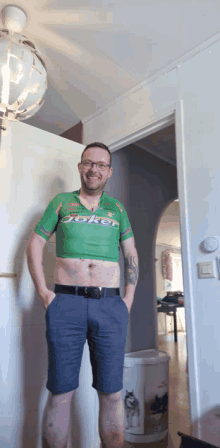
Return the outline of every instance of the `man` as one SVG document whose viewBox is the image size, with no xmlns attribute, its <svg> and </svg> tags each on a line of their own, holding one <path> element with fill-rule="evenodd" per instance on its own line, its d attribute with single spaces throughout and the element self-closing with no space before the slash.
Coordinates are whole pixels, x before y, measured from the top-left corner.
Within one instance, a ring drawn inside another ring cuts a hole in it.
<svg viewBox="0 0 220 448">
<path fill-rule="evenodd" d="M 92 143 L 85 148 L 78 166 L 81 182 L 81 189 L 70 193 L 60 193 L 52 200 L 37 225 L 27 251 L 28 266 L 32 278 L 46 312 L 48 355 L 49 362 L 47 387 L 49 391 L 48 401 L 45 408 L 43 420 L 43 448 L 63 448 L 67 447 L 71 397 L 79 384 L 79 374 L 84 344 L 88 339 L 93 376 L 93 386 L 97 391 L 99 399 L 99 430 L 103 448 L 121 448 L 124 443 L 124 407 L 121 396 L 128 317 L 132 304 L 138 277 L 138 257 L 134 242 L 133 234 L 126 211 L 121 203 L 104 192 L 104 188 L 113 171 L 111 164 L 111 154 L 107 146 L 101 143 Z M 56 260 L 54 276 L 55 293 L 47 289 L 42 263 L 43 251 L 46 242 L 56 230 Z M 119 241 L 123 252 L 125 269 L 125 297 L 121 298 L 120 294 Z"/>
</svg>

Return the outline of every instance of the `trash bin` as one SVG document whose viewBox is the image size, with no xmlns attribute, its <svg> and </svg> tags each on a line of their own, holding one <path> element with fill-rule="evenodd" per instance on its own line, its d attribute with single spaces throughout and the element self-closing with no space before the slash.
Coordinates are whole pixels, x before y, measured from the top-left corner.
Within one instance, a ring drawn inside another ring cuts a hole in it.
<svg viewBox="0 0 220 448">
<path fill-rule="evenodd" d="M 148 443 L 161 440 L 168 434 L 168 395 L 169 373 L 169 356 L 166 352 L 154 349 L 125 354 L 124 365 L 122 398 L 124 402 L 125 412 L 125 441 L 130 442 Z"/>
</svg>

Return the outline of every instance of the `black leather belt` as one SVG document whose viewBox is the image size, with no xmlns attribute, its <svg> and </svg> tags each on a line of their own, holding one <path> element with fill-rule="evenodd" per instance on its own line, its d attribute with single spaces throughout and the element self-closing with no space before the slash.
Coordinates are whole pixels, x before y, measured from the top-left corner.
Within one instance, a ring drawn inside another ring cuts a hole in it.
<svg viewBox="0 0 220 448">
<path fill-rule="evenodd" d="M 118 288 L 95 287 L 85 287 L 79 286 L 65 285 L 55 284 L 55 293 L 69 294 L 76 295 L 84 296 L 86 298 L 92 298 L 99 299 L 105 296 L 108 297 L 118 295 L 120 295 L 120 289 Z"/>
</svg>

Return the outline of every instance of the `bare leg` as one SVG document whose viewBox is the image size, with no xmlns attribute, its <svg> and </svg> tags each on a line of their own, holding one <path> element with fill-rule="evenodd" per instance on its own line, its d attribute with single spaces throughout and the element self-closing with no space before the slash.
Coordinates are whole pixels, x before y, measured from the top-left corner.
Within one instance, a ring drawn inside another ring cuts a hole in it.
<svg viewBox="0 0 220 448">
<path fill-rule="evenodd" d="M 99 429 L 101 441 L 102 442 L 101 447 L 104 448 L 122 448 L 124 445 L 125 417 L 124 412 L 124 405 L 121 396 L 121 391 L 113 394 L 105 394 L 98 392 L 99 400 Z"/>
<path fill-rule="evenodd" d="M 67 392 L 69 393 L 59 394 L 55 395 L 49 392 L 48 400 L 44 411 L 42 427 L 42 448 L 66 448 L 67 446 L 69 425 L 71 399 L 74 391 Z"/>
</svg>

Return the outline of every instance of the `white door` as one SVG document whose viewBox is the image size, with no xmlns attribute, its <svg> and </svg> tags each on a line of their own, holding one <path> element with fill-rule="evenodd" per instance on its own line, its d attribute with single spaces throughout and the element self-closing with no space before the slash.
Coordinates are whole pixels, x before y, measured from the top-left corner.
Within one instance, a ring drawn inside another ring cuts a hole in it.
<svg viewBox="0 0 220 448">
<path fill-rule="evenodd" d="M 0 191 L 1 241 L 0 272 L 16 273 L 17 277 L 10 279 L 0 277 L 0 293 L 1 303 L 0 324 L 1 344 L 0 423 L 1 429 L 0 440 L 1 448 L 41 448 L 41 419 L 48 392 L 46 388 L 47 360 L 45 313 L 37 295 L 27 268 L 25 250 L 32 231 L 50 200 L 58 193 L 73 191 L 80 188 L 80 179 L 77 167 L 84 146 L 22 123 L 11 123 L 8 135 L 2 135 L 0 151 Z M 80 385 L 75 394 L 72 409 L 72 435 L 74 439 L 69 441 L 69 447 L 91 448 L 99 445 L 99 438 L 97 429 L 98 411 L 98 398 L 96 392 L 92 387 L 92 374 L 89 356 L 88 345 L 85 344 L 82 365 L 80 373 Z M 49 288 L 53 288 L 53 270 L 55 259 L 55 237 L 51 237 L 45 248 L 44 259 L 46 280 Z"/>
</svg>

